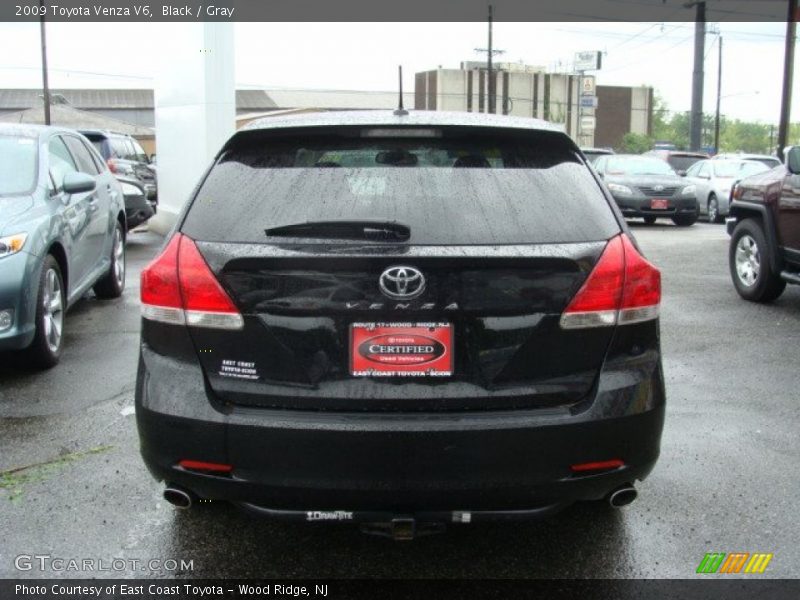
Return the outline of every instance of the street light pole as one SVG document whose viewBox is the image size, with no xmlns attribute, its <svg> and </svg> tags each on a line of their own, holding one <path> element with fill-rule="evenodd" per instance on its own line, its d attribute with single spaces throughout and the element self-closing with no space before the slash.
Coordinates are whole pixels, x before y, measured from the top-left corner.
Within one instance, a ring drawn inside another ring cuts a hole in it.
<svg viewBox="0 0 800 600">
<path fill-rule="evenodd" d="M 798 0 L 788 0 L 787 27 L 785 45 L 785 50 L 783 84 L 780 119 L 778 132 L 777 145 L 777 156 L 782 158 L 783 150 L 787 144 L 788 135 L 791 103 L 795 40 L 796 30 L 796 21 L 798 5 Z"/>
<path fill-rule="evenodd" d="M 45 125 L 51 125 L 50 102 L 50 96 L 48 78 L 45 25 L 44 8 L 44 0 L 39 0 L 40 10 L 40 26 L 41 48 L 42 75 L 43 85 L 44 117 Z"/>
<path fill-rule="evenodd" d="M 718 35 L 718 70 L 717 89 L 716 108 L 715 121 L 714 144 L 715 154 L 719 153 L 720 121 L 721 84 L 722 82 L 722 56 L 723 38 Z"/>
</svg>

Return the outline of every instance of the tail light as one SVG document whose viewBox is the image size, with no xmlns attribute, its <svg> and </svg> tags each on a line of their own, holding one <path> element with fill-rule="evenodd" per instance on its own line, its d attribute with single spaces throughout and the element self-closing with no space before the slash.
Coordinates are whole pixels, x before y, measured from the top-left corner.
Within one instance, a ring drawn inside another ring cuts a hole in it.
<svg viewBox="0 0 800 600">
<path fill-rule="evenodd" d="M 620 234 L 609 241 L 589 276 L 561 316 L 560 324 L 563 329 L 577 329 L 637 323 L 658 318 L 661 292 L 660 271 L 643 258 L 625 234 Z"/>
<path fill-rule="evenodd" d="M 221 329 L 240 329 L 244 326 L 242 316 L 203 258 L 193 240 L 177 232 L 172 238 L 160 255 L 143 270 L 141 276 L 141 297 L 143 317 L 150 320 L 172 324 Z"/>
<path fill-rule="evenodd" d="M 107 160 L 107 165 L 109 169 L 112 173 L 117 173 L 117 167 L 115 162 L 112 158 Z"/>
</svg>

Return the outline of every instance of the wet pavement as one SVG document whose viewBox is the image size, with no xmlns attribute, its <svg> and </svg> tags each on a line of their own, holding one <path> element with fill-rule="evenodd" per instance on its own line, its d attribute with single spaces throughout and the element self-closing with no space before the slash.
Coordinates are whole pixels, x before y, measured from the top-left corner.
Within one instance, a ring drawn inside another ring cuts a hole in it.
<svg viewBox="0 0 800 600">
<path fill-rule="evenodd" d="M 350 525 L 276 523 L 248 516 L 225 504 L 200 505 L 189 511 L 176 511 L 161 499 L 161 486 L 150 478 L 139 457 L 133 403 L 138 333 L 138 272 L 159 248 L 160 239 L 149 233 L 132 234 L 128 249 L 128 286 L 122 299 L 102 302 L 89 294 L 68 313 L 62 363 L 44 374 L 28 371 L 10 356 L 0 356 L 0 517 L 3 533 L 0 549 L 0 577 L 420 577 L 692 577 L 705 552 L 770 552 L 775 554 L 764 576 L 791 577 L 800 574 L 800 525 L 796 517 L 800 484 L 795 467 L 800 448 L 797 426 L 800 331 L 800 287 L 791 287 L 771 306 L 744 303 L 734 292 L 727 269 L 727 237 L 722 226 L 699 223 L 689 229 L 663 225 L 633 227 L 645 253 L 663 272 L 662 332 L 668 406 L 661 458 L 653 473 L 641 486 L 637 502 L 617 512 L 600 505 L 577 505 L 548 520 L 530 523 L 451 526 L 445 534 L 403 543 L 366 536 Z M 55 559 L 94 559 L 96 571 L 80 573 L 59 562 L 41 571 L 39 565 Z M 20 555 L 48 555 L 50 559 L 15 560 Z"/>
</svg>

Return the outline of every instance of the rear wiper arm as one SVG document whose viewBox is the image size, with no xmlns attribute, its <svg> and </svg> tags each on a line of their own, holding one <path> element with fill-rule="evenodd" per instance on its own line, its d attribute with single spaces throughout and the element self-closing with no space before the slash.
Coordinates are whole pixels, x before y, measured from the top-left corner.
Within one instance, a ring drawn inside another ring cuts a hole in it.
<svg viewBox="0 0 800 600">
<path fill-rule="evenodd" d="M 289 237 L 335 239 L 362 239 L 386 241 L 407 241 L 410 236 L 410 228 L 406 225 L 394 221 L 384 220 L 330 220 L 322 221 L 298 223 L 271 228 L 265 230 L 266 235 L 272 237 Z"/>
</svg>

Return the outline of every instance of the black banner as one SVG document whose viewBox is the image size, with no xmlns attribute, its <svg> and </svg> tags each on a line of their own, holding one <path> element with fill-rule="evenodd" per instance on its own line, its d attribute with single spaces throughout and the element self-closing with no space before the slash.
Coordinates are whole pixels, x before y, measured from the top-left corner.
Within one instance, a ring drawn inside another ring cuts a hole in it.
<svg viewBox="0 0 800 600">
<path fill-rule="evenodd" d="M 0 21 L 38 21 L 42 16 L 47 20 L 57 22 L 200 22 L 204 21 L 239 22 L 318 22 L 339 21 L 362 22 L 477 22 L 487 20 L 487 0 L 176 0 L 41 0 L 4 0 L 0 5 Z M 681 0 L 492 0 L 495 21 L 563 22 L 568 21 L 680 22 L 693 21 L 695 13 L 694 3 Z M 732 22 L 786 21 L 788 8 L 787 0 L 709 0 L 706 4 L 706 20 L 713 22 L 725 21 Z"/>
<path fill-rule="evenodd" d="M 263 581 L 231 580 L 0 580 L 0 595 L 1 599 L 64 600 L 113 599 L 141 600 L 248 599 L 262 598 L 278 599 L 311 598 L 319 600 L 354 598 L 374 599 L 381 598 L 425 599 L 458 598 L 464 599 L 545 597 L 549 600 L 592 598 L 615 599 L 705 599 L 709 600 L 764 599 L 794 600 L 800 596 L 800 580 L 728 579 L 704 579 L 700 576 L 696 579 L 678 580 L 442 580 L 305 580 Z"/>
</svg>

